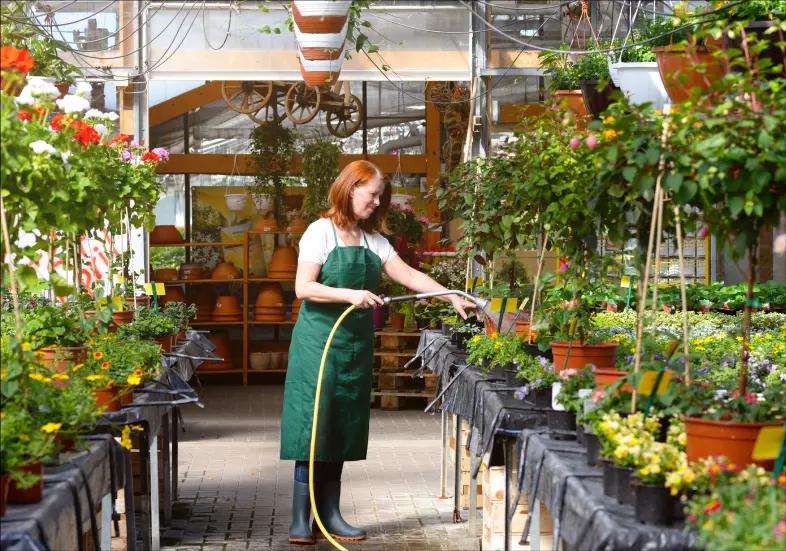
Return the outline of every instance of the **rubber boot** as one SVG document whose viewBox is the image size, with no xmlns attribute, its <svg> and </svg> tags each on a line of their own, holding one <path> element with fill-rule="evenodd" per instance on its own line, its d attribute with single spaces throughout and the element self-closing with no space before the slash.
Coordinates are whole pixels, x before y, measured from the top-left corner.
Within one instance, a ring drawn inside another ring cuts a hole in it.
<svg viewBox="0 0 786 551">
<path fill-rule="evenodd" d="M 293 494 L 292 515 L 292 519 L 289 531 L 289 542 L 297 544 L 315 544 L 315 539 L 309 525 L 311 508 L 310 505 L 309 488 L 308 484 L 294 481 Z"/>
<path fill-rule="evenodd" d="M 332 537 L 338 541 L 347 542 L 356 542 L 368 538 L 365 530 L 350 525 L 342 517 L 340 511 L 340 502 L 341 480 L 336 481 L 325 481 L 318 484 L 316 497 L 318 511 L 321 521 Z M 313 533 L 320 537 L 324 537 L 315 520 L 312 526 Z"/>
</svg>

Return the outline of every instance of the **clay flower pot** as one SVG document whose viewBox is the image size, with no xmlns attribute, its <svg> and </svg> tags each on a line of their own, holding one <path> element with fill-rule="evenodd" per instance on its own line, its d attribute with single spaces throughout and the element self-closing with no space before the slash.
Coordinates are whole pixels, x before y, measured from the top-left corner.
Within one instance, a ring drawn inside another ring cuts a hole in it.
<svg viewBox="0 0 786 551">
<path fill-rule="evenodd" d="M 161 268 L 155 270 L 155 281 L 160 282 L 167 282 L 175 280 L 178 278 L 178 270 L 174 268 Z"/>
<path fill-rule="evenodd" d="M 183 289 L 179 286 L 176 285 L 174 286 L 171 285 L 166 287 L 166 294 L 158 298 L 161 305 L 171 302 L 185 302 L 185 295 Z"/>
<path fill-rule="evenodd" d="M 627 373 L 613 368 L 595 368 L 596 386 L 597 390 L 603 390 L 603 388 L 614 383 L 627 375 Z M 632 391 L 632 388 L 627 383 L 620 389 L 628 392 Z"/>
<path fill-rule="evenodd" d="M 231 344 L 228 335 L 222 332 L 211 333 L 207 338 L 216 346 L 212 354 L 223 359 L 214 361 L 207 361 L 200 365 L 199 371 L 211 371 L 228 370 L 233 368 L 231 353 Z"/>
<path fill-rule="evenodd" d="M 292 13 L 294 22 L 301 33 L 327 34 L 340 33 L 346 22 L 351 2 L 346 0 L 294 0 L 292 4 Z"/>
<path fill-rule="evenodd" d="M 182 264 L 179 271 L 180 279 L 183 280 L 195 280 L 202 279 L 204 274 L 202 266 L 197 264 Z"/>
<path fill-rule="evenodd" d="M 593 364 L 596 368 L 607 369 L 614 369 L 615 365 L 615 359 L 618 343 L 601 343 L 589 345 L 583 345 L 577 342 L 570 343 L 566 341 L 554 341 L 550 343 L 553 355 L 554 367 L 555 371 L 558 372 L 564 369 L 581 369 L 587 364 Z M 570 354 L 567 358 L 567 365 L 565 361 L 570 345 Z"/>
<path fill-rule="evenodd" d="M 217 298 L 212 314 L 213 320 L 224 321 L 231 321 L 227 318 L 241 318 L 241 310 L 239 301 L 237 297 L 233 295 L 222 295 Z"/>
<path fill-rule="evenodd" d="M 690 98 L 690 93 L 693 88 L 698 88 L 705 93 L 713 84 L 724 76 L 727 72 L 723 62 L 705 49 L 687 45 L 672 45 L 652 48 L 657 58 L 658 66 L 664 86 L 672 102 L 677 103 L 683 102 Z"/>
<path fill-rule="evenodd" d="M 265 307 L 280 307 L 284 306 L 284 297 L 282 288 L 280 283 L 267 282 L 262 284 L 256 298 L 255 305 L 256 308 Z"/>
<path fill-rule="evenodd" d="M 581 89 L 575 90 L 559 90 L 555 92 L 555 95 L 559 104 L 562 108 L 572 112 L 578 117 L 581 118 L 586 117 L 588 113 L 583 98 Z"/>
<path fill-rule="evenodd" d="M 258 220 L 253 227 L 254 231 L 261 232 L 271 233 L 276 232 L 280 229 L 275 219 L 270 217 Z"/>
<path fill-rule="evenodd" d="M 390 317 L 390 321 L 391 329 L 395 331 L 403 331 L 406 317 L 404 314 L 398 313 L 391 313 Z"/>
<path fill-rule="evenodd" d="M 270 369 L 271 361 L 271 353 L 267 352 L 253 352 L 249 354 L 249 365 L 250 369 L 257 370 L 266 370 Z"/>
<path fill-rule="evenodd" d="M 215 280 L 231 280 L 240 278 L 240 272 L 234 264 L 227 262 L 222 262 L 217 264 L 210 277 Z"/>
<path fill-rule="evenodd" d="M 726 456 L 730 462 L 743 466 L 752 463 L 771 469 L 774 461 L 754 461 L 752 455 L 753 449 L 760 430 L 766 426 L 777 426 L 783 424 L 783 420 L 764 423 L 721 421 L 683 416 L 687 440 L 686 445 L 686 451 L 689 462 L 694 462 L 706 457 Z"/>
<path fill-rule="evenodd" d="M 157 225 L 149 235 L 149 243 L 158 245 L 165 244 L 179 244 L 185 241 L 175 225 Z"/>
<path fill-rule="evenodd" d="M 603 89 L 598 90 L 599 81 L 595 80 L 586 80 L 581 82 L 581 90 L 584 104 L 594 119 L 600 119 L 601 113 L 607 109 L 612 101 L 612 93 L 618 89 L 613 83 L 608 82 Z"/>
<path fill-rule="evenodd" d="M 288 224 L 287 230 L 291 233 L 297 234 L 301 234 L 305 232 L 307 226 L 306 222 L 303 218 L 297 217 L 290 221 L 289 226 Z"/>
<path fill-rule="evenodd" d="M 100 411 L 107 412 L 115 412 L 121 410 L 121 405 L 119 393 L 119 388 L 112 384 L 100 389 L 94 389 L 93 393 L 95 397 L 97 406 Z"/>
<path fill-rule="evenodd" d="M 173 335 L 164 335 L 162 336 L 158 336 L 151 339 L 152 340 L 159 343 L 161 347 L 163 353 L 167 353 L 171 352 L 173 344 Z"/>
<path fill-rule="evenodd" d="M 211 318 L 213 309 L 215 304 L 215 300 L 212 292 L 208 285 L 200 285 L 200 288 L 193 302 L 197 307 L 197 313 L 196 320 L 199 322 L 209 321 Z"/>
<path fill-rule="evenodd" d="M 26 473 L 38 476 L 38 481 L 32 487 L 24 489 L 18 488 L 14 481 L 10 480 L 8 491 L 8 504 L 26 504 L 37 503 L 42 499 L 43 491 L 43 462 L 34 462 L 23 466 L 21 470 Z"/>
<path fill-rule="evenodd" d="M 55 372 L 67 372 L 72 365 L 84 363 L 87 357 L 87 346 L 70 347 L 52 346 L 42 348 L 36 351 L 36 356 L 40 364 Z"/>
<path fill-rule="evenodd" d="M 297 253 L 296 248 L 289 246 L 275 248 L 268 267 L 268 277 L 273 278 L 287 279 L 294 278 L 297 270 Z"/>
</svg>

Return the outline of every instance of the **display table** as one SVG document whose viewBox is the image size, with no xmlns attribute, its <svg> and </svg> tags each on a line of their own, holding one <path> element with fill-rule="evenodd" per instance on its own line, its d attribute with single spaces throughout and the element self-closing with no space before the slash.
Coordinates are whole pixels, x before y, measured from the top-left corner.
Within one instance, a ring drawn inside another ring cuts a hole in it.
<svg viewBox="0 0 786 551">
<path fill-rule="evenodd" d="M 62 465 L 44 467 L 44 498 L 38 503 L 26 505 L 9 505 L 6 514 L 0 521 L 0 547 L 3 551 L 52 550 L 83 550 L 83 533 L 90 527 L 94 539 L 93 546 L 108 550 L 111 535 L 112 501 L 124 480 L 124 451 L 110 435 L 93 435 L 79 441 L 78 447 L 84 446 L 83 450 L 61 454 Z M 101 503 L 102 519 L 96 519 L 97 507 Z M 103 541 L 98 542 L 99 532 Z M 99 521 L 101 525 L 100 533 L 98 527 Z"/>
</svg>

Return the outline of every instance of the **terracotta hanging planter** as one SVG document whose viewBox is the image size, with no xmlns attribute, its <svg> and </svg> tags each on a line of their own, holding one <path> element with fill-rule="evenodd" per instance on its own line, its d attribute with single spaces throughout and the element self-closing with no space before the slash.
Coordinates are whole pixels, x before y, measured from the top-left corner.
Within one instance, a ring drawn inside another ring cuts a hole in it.
<svg viewBox="0 0 786 551">
<path fill-rule="evenodd" d="M 298 26 L 296 21 L 294 24 L 294 28 L 297 44 L 305 59 L 310 60 L 336 60 L 342 55 L 347 33 L 348 25 L 348 18 L 346 18 L 343 26 L 337 33 L 320 33 L 304 32 Z"/>
<path fill-rule="evenodd" d="M 688 460 L 694 462 L 706 457 L 723 456 L 727 457 L 729 461 L 738 465 L 746 465 L 752 463 L 756 463 L 766 468 L 772 468 L 774 461 L 753 461 L 752 456 L 753 449 L 760 430 L 766 426 L 774 426 L 783 425 L 783 420 L 765 423 L 757 423 L 726 421 L 720 421 L 683 416 L 687 438 L 686 449 Z"/>
<path fill-rule="evenodd" d="M 38 476 L 38 481 L 32 487 L 24 489 L 19 488 L 14 480 L 10 480 L 8 492 L 8 504 L 26 504 L 37 503 L 42 499 L 43 493 L 43 462 L 34 462 L 20 467 L 24 473 Z"/>
<path fill-rule="evenodd" d="M 559 90 L 555 92 L 555 95 L 559 104 L 562 108 L 572 112 L 578 117 L 581 118 L 588 116 L 588 112 L 586 108 L 581 89 L 575 90 Z"/>
<path fill-rule="evenodd" d="M 343 63 L 343 56 L 333 60 L 306 60 L 302 52 L 298 49 L 298 61 L 301 74 L 305 83 L 310 86 L 330 86 L 337 83 Z"/>
<path fill-rule="evenodd" d="M 587 364 L 593 364 L 596 368 L 603 369 L 614 369 L 616 352 L 618 347 L 618 343 L 602 343 L 585 345 L 575 342 L 571 345 L 566 341 L 554 341 L 550 343 L 553 355 L 554 367 L 555 371 L 558 372 L 564 369 L 581 369 Z M 568 349 L 570 345 L 570 354 L 568 357 Z M 565 362 L 567 356 L 567 365 Z"/>
<path fill-rule="evenodd" d="M 324 34 L 339 33 L 346 24 L 351 1 L 345 0 L 292 0 L 292 14 L 294 22 L 298 29 L 304 33 Z"/>
<path fill-rule="evenodd" d="M 706 93 L 711 86 L 725 75 L 727 71 L 722 60 L 716 57 L 705 49 L 687 45 L 672 45 L 653 48 L 653 51 L 656 55 L 660 74 L 665 88 L 670 99 L 675 103 L 681 103 L 689 99 L 692 88 L 697 88 Z"/>
<path fill-rule="evenodd" d="M 185 242 L 181 234 L 174 225 L 157 225 L 149 235 L 149 243 L 158 245 L 165 244 L 180 244 Z"/>
</svg>

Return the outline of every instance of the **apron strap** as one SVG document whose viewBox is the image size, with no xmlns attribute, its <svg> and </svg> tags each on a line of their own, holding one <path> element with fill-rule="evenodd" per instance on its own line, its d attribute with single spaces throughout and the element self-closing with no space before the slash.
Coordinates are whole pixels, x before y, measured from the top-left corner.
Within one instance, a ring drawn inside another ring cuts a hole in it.
<svg viewBox="0 0 786 551">
<path fill-rule="evenodd" d="M 370 247 L 367 240 L 366 232 L 361 229 L 362 235 L 363 233 L 363 238 L 365 245 L 366 249 L 369 249 L 370 251 Z"/>
<path fill-rule="evenodd" d="M 333 231 L 334 239 L 334 243 L 336 248 L 338 248 L 338 244 L 336 228 L 334 223 L 332 219 L 330 219 L 331 227 Z"/>
</svg>

